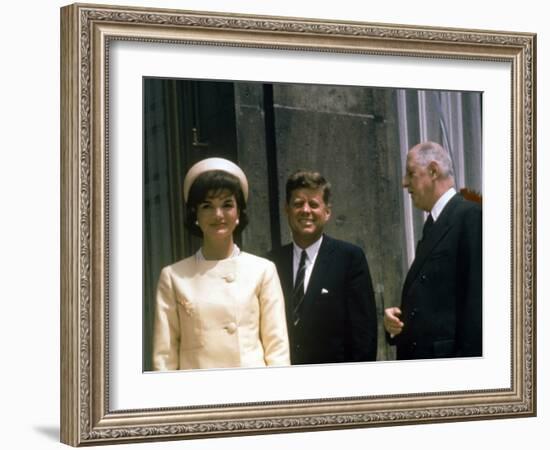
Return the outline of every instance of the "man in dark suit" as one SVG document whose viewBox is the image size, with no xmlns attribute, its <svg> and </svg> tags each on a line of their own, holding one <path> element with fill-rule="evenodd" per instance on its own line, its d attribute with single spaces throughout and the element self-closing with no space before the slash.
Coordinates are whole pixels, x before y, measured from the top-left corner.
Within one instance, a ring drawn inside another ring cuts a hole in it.
<svg viewBox="0 0 550 450">
<path fill-rule="evenodd" d="M 367 262 L 363 251 L 355 245 L 331 238 L 322 232 L 331 215 L 329 183 L 317 172 L 297 171 L 288 178 L 286 186 L 286 204 L 285 209 L 294 242 L 270 252 L 269 258 L 276 264 L 284 293 L 292 364 L 308 364 L 371 361 L 376 359 L 377 343 L 377 321 L 373 289 Z"/>
<path fill-rule="evenodd" d="M 404 283 L 400 307 L 386 308 L 384 315 L 384 324 L 390 343 L 397 345 L 397 360 L 416 359 L 482 356 L 482 214 L 480 205 L 466 200 L 455 191 L 453 170 L 451 160 L 446 150 L 437 143 L 426 142 L 414 146 L 408 153 L 403 186 L 410 193 L 414 206 L 430 213 L 424 227 L 423 236 L 416 249 L 416 255 Z"/>
</svg>

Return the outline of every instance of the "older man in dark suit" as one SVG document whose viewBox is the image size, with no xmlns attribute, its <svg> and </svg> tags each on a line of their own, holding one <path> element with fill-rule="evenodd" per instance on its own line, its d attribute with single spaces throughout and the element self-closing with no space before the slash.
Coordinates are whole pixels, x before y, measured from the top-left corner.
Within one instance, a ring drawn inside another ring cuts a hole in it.
<svg viewBox="0 0 550 450">
<path fill-rule="evenodd" d="M 291 364 L 308 364 L 371 361 L 376 359 L 377 343 L 377 321 L 373 290 L 367 261 L 363 251 L 355 245 L 331 238 L 322 232 L 331 214 L 329 183 L 317 172 L 297 171 L 288 178 L 286 186 L 286 213 L 293 238 L 292 243 L 272 251 L 269 256 L 277 266 L 285 298 L 291 357 Z"/>
<path fill-rule="evenodd" d="M 417 247 L 415 257 L 404 283 L 400 307 L 386 308 L 384 316 L 384 324 L 390 343 L 396 344 L 398 360 L 482 356 L 482 212 L 479 204 L 465 200 L 454 188 L 454 178 L 451 160 L 446 150 L 437 143 L 427 142 L 414 146 L 408 153 L 403 186 L 410 193 L 414 206 L 429 213 L 423 232 L 423 236 Z"/>
</svg>

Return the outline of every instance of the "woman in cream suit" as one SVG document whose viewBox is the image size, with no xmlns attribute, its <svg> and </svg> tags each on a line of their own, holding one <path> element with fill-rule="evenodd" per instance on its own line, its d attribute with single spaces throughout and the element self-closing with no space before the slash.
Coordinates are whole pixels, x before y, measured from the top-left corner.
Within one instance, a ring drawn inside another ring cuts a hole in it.
<svg viewBox="0 0 550 450">
<path fill-rule="evenodd" d="M 221 158 L 209 158 L 196 163 L 188 172 L 184 181 L 184 195 L 187 211 L 187 224 L 191 231 L 200 234 L 203 240 L 201 249 L 194 255 L 164 268 L 161 272 L 157 288 L 153 356 L 153 370 L 172 370 L 239 367 L 255 367 L 290 364 L 283 294 L 274 264 L 267 260 L 241 251 L 233 241 L 233 231 L 247 226 L 246 203 L 248 195 L 248 182 L 242 170 L 232 162 Z"/>
</svg>

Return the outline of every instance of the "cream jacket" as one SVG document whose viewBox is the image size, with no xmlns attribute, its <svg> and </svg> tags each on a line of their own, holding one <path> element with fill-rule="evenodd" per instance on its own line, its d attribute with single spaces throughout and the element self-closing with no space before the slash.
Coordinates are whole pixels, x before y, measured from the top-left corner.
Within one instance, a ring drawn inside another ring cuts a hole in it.
<svg viewBox="0 0 550 450">
<path fill-rule="evenodd" d="M 269 365 L 290 365 L 284 301 L 279 279 L 274 264 L 267 260 L 241 251 L 238 256 L 220 261 L 200 260 L 193 256 L 166 267 L 161 272 L 157 290 L 153 354 L 153 370 L 163 370 L 240 367 L 257 367 Z"/>
</svg>

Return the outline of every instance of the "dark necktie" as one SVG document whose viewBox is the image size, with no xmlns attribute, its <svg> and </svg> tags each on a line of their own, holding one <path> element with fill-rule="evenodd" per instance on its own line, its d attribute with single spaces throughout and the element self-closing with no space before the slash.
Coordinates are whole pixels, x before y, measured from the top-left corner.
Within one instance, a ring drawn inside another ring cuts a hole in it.
<svg viewBox="0 0 550 450">
<path fill-rule="evenodd" d="M 294 325 L 297 325 L 300 319 L 299 314 L 299 310 L 303 301 L 305 292 L 304 287 L 305 266 L 307 255 L 306 251 L 302 250 L 301 256 L 292 294 L 293 304 L 294 309 L 293 312 L 293 319 Z"/>
<path fill-rule="evenodd" d="M 424 224 L 421 238 L 418 242 L 416 248 L 416 253 L 418 253 L 419 249 L 422 244 L 426 239 L 430 232 L 432 227 L 434 226 L 434 222 L 433 218 L 431 214 L 430 213 L 427 219 Z"/>
<path fill-rule="evenodd" d="M 423 227 L 422 240 L 426 240 L 425 239 L 428 235 L 434 224 L 434 221 L 432 216 L 431 213 L 430 213 Z"/>
</svg>

